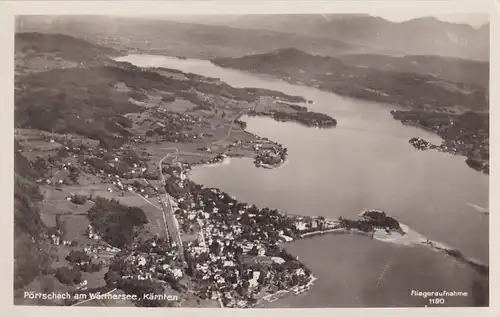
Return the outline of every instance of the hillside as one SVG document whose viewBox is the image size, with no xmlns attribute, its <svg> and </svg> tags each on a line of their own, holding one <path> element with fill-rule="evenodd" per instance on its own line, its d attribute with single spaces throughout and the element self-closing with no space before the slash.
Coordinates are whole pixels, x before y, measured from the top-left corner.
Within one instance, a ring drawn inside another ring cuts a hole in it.
<svg viewBox="0 0 500 317">
<path fill-rule="evenodd" d="M 18 30 L 27 32 L 36 31 L 47 33 L 62 33 L 81 38 L 100 44 L 111 46 L 119 50 L 134 51 L 148 53 L 211 59 L 217 57 L 235 57 L 247 54 L 262 53 L 272 50 L 294 46 L 301 49 L 308 49 L 318 54 L 332 55 L 357 51 L 360 46 L 329 38 L 317 38 L 269 30 L 249 30 L 224 26 L 183 23 L 167 20 L 114 18 L 100 17 L 55 17 L 49 20 L 35 17 L 19 18 L 17 22 Z"/>
<path fill-rule="evenodd" d="M 216 65 L 266 74 L 285 79 L 296 83 L 300 83 L 336 93 L 340 95 L 375 101 L 390 103 L 420 108 L 450 108 L 457 107 L 467 109 L 483 110 L 488 108 L 486 89 L 478 85 L 451 81 L 427 74 L 420 74 L 396 70 L 383 70 L 379 68 L 347 65 L 339 59 L 333 57 L 313 55 L 293 48 L 289 48 L 264 54 L 251 55 L 233 59 L 229 58 L 223 58 L 212 60 Z"/>
<path fill-rule="evenodd" d="M 396 71 L 413 73 L 434 76 L 451 81 L 474 85 L 478 85 L 485 89 L 489 89 L 489 63 L 485 62 L 437 56 L 425 55 L 407 55 L 400 57 L 395 57 L 386 55 L 366 54 L 344 54 L 337 56 L 339 60 L 348 65 L 363 67 L 370 67 L 388 71 Z"/>
<path fill-rule="evenodd" d="M 14 242 L 14 288 L 17 289 L 25 286 L 35 279 L 42 271 L 49 261 L 46 233 L 47 228 L 40 219 L 40 211 L 37 204 L 41 199 L 38 187 L 34 182 L 38 174 L 31 164 L 16 150 L 14 161 L 15 165 L 14 170 L 14 234 L 16 238 Z"/>
<path fill-rule="evenodd" d="M 115 50 L 108 47 L 98 46 L 84 40 L 61 34 L 44 34 L 33 32 L 25 32 L 21 33 L 16 33 L 15 46 L 16 53 L 37 54 L 46 53 L 52 53 L 60 56 L 61 58 L 77 62 L 99 59 L 101 57 L 110 56 L 114 56 L 119 53 Z"/>
<path fill-rule="evenodd" d="M 15 63 L 16 75 L 23 75 L 27 73 L 41 72 L 57 68 L 61 68 L 86 67 L 94 65 L 111 64 L 110 57 L 119 55 L 119 52 L 112 48 L 96 45 L 84 40 L 61 34 L 45 34 L 34 32 L 24 32 L 15 34 Z"/>
</svg>

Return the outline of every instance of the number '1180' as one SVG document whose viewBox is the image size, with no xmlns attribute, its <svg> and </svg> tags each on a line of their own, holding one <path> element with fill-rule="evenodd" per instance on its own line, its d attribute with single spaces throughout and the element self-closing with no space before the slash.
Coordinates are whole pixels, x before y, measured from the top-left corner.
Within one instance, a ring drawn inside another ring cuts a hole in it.
<svg viewBox="0 0 500 317">
<path fill-rule="evenodd" d="M 445 303 L 445 299 L 443 298 L 431 298 L 430 300 L 429 298 L 429 303 L 432 304 L 441 305 Z"/>
</svg>

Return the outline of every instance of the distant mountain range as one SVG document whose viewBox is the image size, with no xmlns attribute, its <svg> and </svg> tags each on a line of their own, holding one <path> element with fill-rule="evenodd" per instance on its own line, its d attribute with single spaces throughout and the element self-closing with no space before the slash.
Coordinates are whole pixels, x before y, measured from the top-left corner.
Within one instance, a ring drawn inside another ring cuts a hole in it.
<svg viewBox="0 0 500 317">
<path fill-rule="evenodd" d="M 201 19 L 199 23 L 207 23 L 212 25 L 220 23 L 232 27 L 248 29 L 269 30 L 306 36 L 339 40 L 352 44 L 362 45 L 373 50 L 411 54 L 435 55 L 455 57 L 478 60 L 487 60 L 489 56 L 489 23 L 477 28 L 464 24 L 445 22 L 433 17 L 418 18 L 403 22 L 392 22 L 385 19 L 364 14 L 315 14 L 313 15 L 250 15 Z"/>
<path fill-rule="evenodd" d="M 211 59 L 217 57 L 235 57 L 250 54 L 263 53 L 282 48 L 292 47 L 315 54 L 334 56 L 340 54 L 379 54 L 401 56 L 408 54 L 419 55 L 435 55 L 484 61 L 489 59 L 489 23 L 477 28 L 464 24 L 445 22 L 430 17 L 414 19 L 404 22 L 393 22 L 377 17 L 355 14 L 326 14 L 322 15 L 258 15 L 199 17 L 186 16 L 183 21 L 172 21 L 167 17 L 163 19 L 97 17 L 78 16 L 40 17 L 20 17 L 17 22 L 18 29 L 28 31 L 65 33 L 70 35 L 92 39 L 99 36 L 127 38 L 126 44 L 130 47 L 140 46 L 147 42 L 148 49 L 174 54 L 181 54 Z"/>
</svg>

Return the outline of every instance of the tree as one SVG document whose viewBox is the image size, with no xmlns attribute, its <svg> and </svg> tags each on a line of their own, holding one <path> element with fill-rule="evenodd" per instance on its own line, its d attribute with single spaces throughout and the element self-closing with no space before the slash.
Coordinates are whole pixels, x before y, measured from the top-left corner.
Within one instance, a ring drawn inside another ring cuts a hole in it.
<svg viewBox="0 0 500 317">
<path fill-rule="evenodd" d="M 86 203 L 87 199 L 88 198 L 82 195 L 73 195 L 71 201 L 74 203 L 80 205 L 84 205 Z"/>
<path fill-rule="evenodd" d="M 108 270 L 108 272 L 106 273 L 104 278 L 108 286 L 109 285 L 116 285 L 121 279 L 121 275 L 117 272 L 112 270 Z"/>
<path fill-rule="evenodd" d="M 72 250 L 68 256 L 66 258 L 68 261 L 74 263 L 87 262 L 91 260 L 90 256 L 88 255 L 83 251 L 77 250 L 78 251 Z"/>
<path fill-rule="evenodd" d="M 211 253 L 216 254 L 214 255 L 218 255 L 220 250 L 220 245 L 217 241 L 213 241 L 211 245 L 210 244 L 210 249 Z"/>
<path fill-rule="evenodd" d="M 81 283 L 82 279 L 82 275 L 80 270 L 77 266 L 72 269 L 67 268 L 69 267 L 62 267 L 57 269 L 56 274 L 56 278 L 62 283 L 68 285 L 73 285 Z"/>
<path fill-rule="evenodd" d="M 291 280 L 292 287 L 293 286 L 295 286 L 299 284 L 299 278 L 297 274 L 293 274 Z"/>
<path fill-rule="evenodd" d="M 246 226 L 250 225 L 250 222 L 251 218 L 250 218 L 248 213 L 244 212 L 246 213 L 243 213 L 240 219 L 241 226 L 242 225 L 246 225 Z"/>
<path fill-rule="evenodd" d="M 41 175 L 45 175 L 48 171 L 48 167 L 46 162 L 43 158 L 39 157 L 38 156 L 36 160 L 34 163 L 34 167 Z"/>
<path fill-rule="evenodd" d="M 242 247 L 238 245 L 238 246 L 234 248 L 234 251 L 236 255 L 242 255 L 244 250 L 243 249 Z"/>
<path fill-rule="evenodd" d="M 78 172 L 74 173 L 73 172 L 68 175 L 70 176 L 68 176 L 71 181 L 76 184 L 77 183 L 78 183 L 79 178 L 79 174 Z"/>
<path fill-rule="evenodd" d="M 261 268 L 260 273 L 258 280 L 258 283 L 262 285 L 262 283 L 263 285 L 266 279 L 267 270 L 263 269 L 262 270 Z"/>
<path fill-rule="evenodd" d="M 248 252 L 249 255 L 256 256 L 258 255 L 259 250 L 256 246 L 252 246 L 254 247 Z"/>
<path fill-rule="evenodd" d="M 149 300 L 144 298 L 144 295 L 152 293 L 157 294 L 161 293 L 162 287 L 156 283 L 150 280 L 141 280 L 134 279 L 130 280 L 122 280 L 120 287 L 125 293 L 129 294 L 133 294 L 137 295 L 138 299 L 137 305 L 143 307 L 161 307 L 165 306 L 166 302 L 157 300 Z"/>
</svg>

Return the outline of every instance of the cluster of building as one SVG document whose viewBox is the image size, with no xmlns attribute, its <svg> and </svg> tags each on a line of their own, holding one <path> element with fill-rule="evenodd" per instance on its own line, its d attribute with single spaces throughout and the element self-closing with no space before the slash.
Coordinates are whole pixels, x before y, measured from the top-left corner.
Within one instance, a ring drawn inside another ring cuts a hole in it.
<svg viewBox="0 0 500 317">
<path fill-rule="evenodd" d="M 419 137 L 414 137 L 409 140 L 409 143 L 413 145 L 416 149 L 421 150 L 436 149 L 440 148 L 439 147 Z"/>
<path fill-rule="evenodd" d="M 228 158 L 228 155 L 224 154 L 219 154 L 214 157 L 210 159 L 204 161 L 203 163 L 206 164 L 216 164 L 221 163 L 226 159 Z"/>
<path fill-rule="evenodd" d="M 100 235 L 96 232 L 92 226 L 92 225 L 89 224 L 87 228 L 86 233 L 87 237 L 93 240 L 99 240 L 101 239 Z"/>
<path fill-rule="evenodd" d="M 95 272 L 100 271 L 105 263 L 103 259 L 98 260 L 97 254 L 90 255 L 85 251 L 78 251 L 72 250 L 66 258 L 68 261 L 72 263 L 74 268 L 75 267 L 81 270 L 87 272 Z"/>
<path fill-rule="evenodd" d="M 187 273 L 195 282 L 195 293 L 202 298 L 218 299 L 225 307 L 245 307 L 253 305 L 265 293 L 272 293 L 306 285 L 312 278 L 311 272 L 294 257 L 286 253 L 279 247 L 280 243 L 292 241 L 308 230 L 314 230 L 310 221 L 301 217 L 289 217 L 279 214 L 276 210 L 262 209 L 237 202 L 234 198 L 216 189 L 198 188 L 192 186 L 192 190 L 178 197 L 178 208 L 175 212 L 181 228 L 197 229 L 197 239 L 184 244 Z"/>
<path fill-rule="evenodd" d="M 152 136 L 156 134 L 162 141 L 175 142 L 187 142 L 203 138 L 203 134 L 196 133 L 192 132 L 192 128 L 202 125 L 202 120 L 198 117 L 183 113 L 179 113 L 169 112 L 162 108 L 158 108 L 154 115 L 158 121 L 155 121 L 154 127 L 145 134 L 148 136 Z"/>
<path fill-rule="evenodd" d="M 72 245 L 72 242 L 67 240 L 62 239 L 62 238 L 60 235 L 60 233 L 51 233 L 49 237 L 52 244 L 57 245 L 63 245 L 68 246 Z"/>
<path fill-rule="evenodd" d="M 255 154 L 254 160 L 254 164 L 258 167 L 262 166 L 265 167 L 276 167 L 282 164 L 285 160 L 288 153 L 286 148 L 284 148 L 281 144 L 271 141 L 266 138 L 257 137 L 257 141 L 251 141 L 244 143 L 239 140 L 232 143 L 228 148 L 239 147 L 253 151 Z"/>
<path fill-rule="evenodd" d="M 121 251 L 120 249 L 112 246 L 99 244 L 97 245 L 88 245 L 84 246 L 83 251 L 90 254 L 96 254 L 94 253 L 104 252 L 117 253 Z"/>
<path fill-rule="evenodd" d="M 158 280 L 166 282 L 172 285 L 178 284 L 180 280 L 184 277 L 182 263 L 179 263 L 178 249 L 171 247 L 166 247 L 160 252 L 144 252 L 137 250 L 130 252 L 125 258 L 121 259 L 121 265 L 117 271 L 123 280 Z M 148 242 L 152 248 L 157 247 L 156 242 L 153 240 Z"/>
<path fill-rule="evenodd" d="M 127 180 L 142 177 L 147 173 L 147 168 L 140 159 L 136 156 L 134 151 L 127 150 L 122 147 L 112 151 L 107 151 L 103 149 L 84 145 L 85 144 L 75 145 L 70 139 L 64 138 L 56 141 L 63 146 L 59 149 L 58 155 L 49 157 L 48 162 L 51 163 L 51 174 L 37 180 L 38 183 L 55 186 L 67 184 L 71 181 L 78 184 L 78 178 L 81 170 L 98 176 L 104 181 L 112 183 L 118 190 L 127 191 L 133 190 Z M 114 188 L 109 188 L 108 191 L 112 192 Z M 51 137 L 50 140 L 55 141 Z"/>
</svg>

